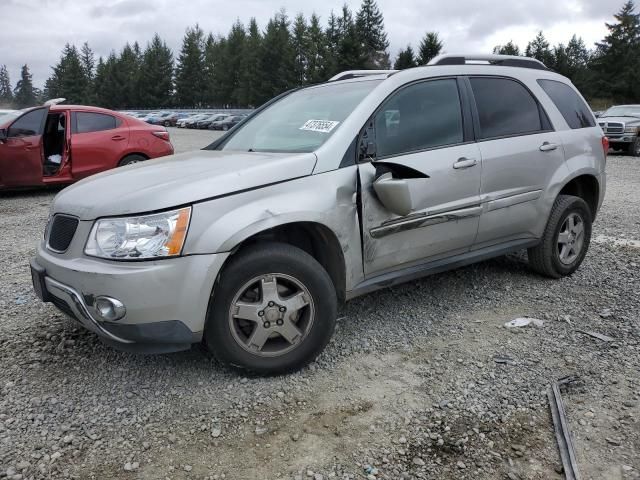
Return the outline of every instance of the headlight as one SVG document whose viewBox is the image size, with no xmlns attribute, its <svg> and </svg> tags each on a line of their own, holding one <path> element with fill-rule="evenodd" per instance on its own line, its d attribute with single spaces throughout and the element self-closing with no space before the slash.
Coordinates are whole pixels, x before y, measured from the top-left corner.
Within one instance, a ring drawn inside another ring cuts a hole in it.
<svg viewBox="0 0 640 480">
<path fill-rule="evenodd" d="M 640 129 L 640 127 L 638 126 L 629 126 L 624 129 L 624 133 L 637 134 Z"/>
<path fill-rule="evenodd" d="M 179 209 L 156 214 L 132 217 L 108 218 L 97 220 L 93 226 L 85 248 L 85 254 L 108 259 L 129 260 L 176 256 L 180 255 L 186 236 L 190 218 L 191 206 Z"/>
</svg>

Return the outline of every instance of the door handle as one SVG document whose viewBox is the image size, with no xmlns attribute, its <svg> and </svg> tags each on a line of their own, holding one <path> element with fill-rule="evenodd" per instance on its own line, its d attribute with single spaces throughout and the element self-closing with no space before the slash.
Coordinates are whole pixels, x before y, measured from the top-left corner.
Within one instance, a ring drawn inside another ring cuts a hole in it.
<svg viewBox="0 0 640 480">
<path fill-rule="evenodd" d="M 543 152 L 556 150 L 558 147 L 558 145 L 553 143 L 547 142 L 545 141 L 539 148 L 539 150 Z"/>
<path fill-rule="evenodd" d="M 456 169 L 462 169 L 471 167 L 476 165 L 477 164 L 477 160 L 475 158 L 471 158 L 461 157 L 453 164 L 453 168 Z"/>
<path fill-rule="evenodd" d="M 115 141 L 125 140 L 125 137 L 119 135 L 115 135 L 110 138 Z"/>
</svg>

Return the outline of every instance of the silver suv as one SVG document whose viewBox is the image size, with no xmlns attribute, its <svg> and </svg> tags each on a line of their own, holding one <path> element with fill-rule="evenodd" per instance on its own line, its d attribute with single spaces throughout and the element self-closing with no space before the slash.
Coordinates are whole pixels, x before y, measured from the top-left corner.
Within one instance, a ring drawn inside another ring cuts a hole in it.
<svg viewBox="0 0 640 480">
<path fill-rule="evenodd" d="M 160 353 L 181 350 L 203 340 L 222 363 L 267 375 L 295 370 L 314 359 L 331 340 L 338 303 L 384 287 L 526 248 L 531 268 L 553 279 L 572 274 L 583 261 L 590 242 L 592 223 L 604 196 L 607 141 L 583 99 L 569 81 L 534 60 L 503 56 L 440 56 L 428 66 L 401 71 L 347 71 L 322 84 L 292 91 L 277 97 L 205 149 L 101 173 L 63 190 L 54 200 L 44 238 L 31 265 L 34 288 L 39 295 L 117 348 Z"/>
</svg>

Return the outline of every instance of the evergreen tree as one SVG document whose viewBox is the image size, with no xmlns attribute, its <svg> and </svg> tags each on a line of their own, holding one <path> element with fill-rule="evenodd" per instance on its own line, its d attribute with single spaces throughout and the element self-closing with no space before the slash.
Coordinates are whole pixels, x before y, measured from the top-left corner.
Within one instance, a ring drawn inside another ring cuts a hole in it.
<svg viewBox="0 0 640 480">
<path fill-rule="evenodd" d="M 240 79 L 240 95 L 238 101 L 240 105 L 257 107 L 259 103 L 260 88 L 259 84 L 260 78 L 260 57 L 262 45 L 262 36 L 255 18 L 251 18 L 244 44 L 244 52 L 242 56 Z"/>
<path fill-rule="evenodd" d="M 421 41 L 417 61 L 417 65 L 425 65 L 434 58 L 439 55 L 443 48 L 443 42 L 441 41 L 437 32 L 427 32 Z"/>
<path fill-rule="evenodd" d="M 176 71 L 175 85 L 176 89 L 176 103 L 180 106 L 196 107 L 202 105 L 205 98 L 206 86 L 205 82 L 204 53 L 204 33 L 198 24 L 193 28 L 188 28 L 185 33 Z"/>
<path fill-rule="evenodd" d="M 294 67 L 295 57 L 290 36 L 288 17 L 284 11 L 280 11 L 268 22 L 263 39 L 260 58 L 261 64 L 260 73 L 261 77 L 258 103 L 262 103 L 279 94 L 295 86 Z"/>
<path fill-rule="evenodd" d="M 57 65 L 53 69 L 53 74 L 47 81 L 45 85 L 45 94 L 49 99 L 54 98 L 65 98 L 68 104 L 81 104 L 85 103 L 86 95 L 89 88 L 89 81 L 83 68 L 80 57 L 76 47 L 67 43 L 62 52 L 61 57 Z"/>
<path fill-rule="evenodd" d="M 146 107 L 167 107 L 171 105 L 173 89 L 173 55 L 171 51 L 164 41 L 156 33 L 151 41 L 145 49 L 142 58 L 140 70 L 138 78 L 139 86 L 137 90 L 139 93 L 139 105 Z"/>
<path fill-rule="evenodd" d="M 569 64 L 569 58 L 567 52 L 567 48 L 561 43 L 553 48 L 553 64 L 551 65 L 547 64 L 547 66 L 558 73 L 565 76 L 570 77 L 571 75 Z"/>
<path fill-rule="evenodd" d="M 493 48 L 493 53 L 495 54 L 506 55 L 521 56 L 520 48 L 511 40 L 504 45 L 499 45 Z"/>
<path fill-rule="evenodd" d="M 220 67 L 219 60 L 221 55 L 219 42 L 210 32 L 205 40 L 204 47 L 203 61 L 204 69 L 203 75 L 204 79 L 204 89 L 203 100 L 205 105 L 212 106 L 216 105 L 218 92 L 216 76 Z"/>
<path fill-rule="evenodd" d="M 596 50 L 593 61 L 593 68 L 599 75 L 599 80 L 595 87 L 599 96 L 613 98 L 618 102 L 630 102 L 637 101 L 640 97 L 640 14 L 635 13 L 635 4 L 631 1 L 627 1 L 615 16 L 616 23 L 606 23 L 608 33 L 601 43 L 597 43 Z"/>
<path fill-rule="evenodd" d="M 0 65 L 0 107 L 4 108 L 12 106 L 13 101 L 13 94 L 8 71 L 6 65 Z"/>
<path fill-rule="evenodd" d="M 321 26 L 319 17 L 313 13 L 310 20 L 308 31 L 308 52 L 307 79 L 308 83 L 314 84 L 324 81 L 328 78 L 326 61 L 328 61 L 327 54 L 327 44 L 325 36 Z"/>
<path fill-rule="evenodd" d="M 326 55 L 326 59 L 324 63 L 324 71 L 326 79 L 330 78 L 334 75 L 339 72 L 338 62 L 339 48 L 341 40 L 341 35 L 338 18 L 332 10 L 331 12 L 325 34 L 326 48 L 325 46 Z"/>
<path fill-rule="evenodd" d="M 36 92 L 33 86 L 32 77 L 27 64 L 22 66 L 20 80 L 18 81 L 14 90 L 14 103 L 17 108 L 22 108 L 34 106 L 37 102 Z"/>
<path fill-rule="evenodd" d="M 339 33 L 337 67 L 338 71 L 357 70 L 366 68 L 367 58 L 354 21 L 352 13 L 347 4 L 344 4 L 342 10 L 342 16 L 338 18 L 338 29 Z"/>
<path fill-rule="evenodd" d="M 539 31 L 535 39 L 529 42 L 525 50 L 525 56 L 534 58 L 542 62 L 547 66 L 552 68 L 554 64 L 554 59 L 553 52 L 551 51 L 549 43 L 544 36 L 542 31 Z"/>
<path fill-rule="evenodd" d="M 299 13 L 294 20 L 291 40 L 295 58 L 294 59 L 294 74 L 296 85 L 302 86 L 308 83 L 307 78 L 307 72 L 309 60 L 309 45 L 308 28 L 306 20 L 303 14 Z"/>
<path fill-rule="evenodd" d="M 96 67 L 95 88 L 96 101 L 99 106 L 107 108 L 122 108 L 122 102 L 121 79 L 118 71 L 119 67 L 118 62 L 118 58 L 113 50 L 104 62 L 101 56 Z"/>
<path fill-rule="evenodd" d="M 394 64 L 394 69 L 401 70 L 414 67 L 417 65 L 414 52 L 411 46 L 409 44 L 406 49 L 399 52 L 399 53 Z"/>
<path fill-rule="evenodd" d="M 384 21 L 383 16 L 374 0 L 363 0 L 360 10 L 356 13 L 356 28 L 357 34 L 362 44 L 363 52 L 365 59 L 365 68 L 370 69 L 385 69 L 389 68 L 389 59 L 388 50 L 389 44 L 384 27 Z"/>
<path fill-rule="evenodd" d="M 220 83 L 221 93 L 225 103 L 233 105 L 238 105 L 242 94 L 241 78 L 240 78 L 245 42 L 246 33 L 243 25 L 238 19 L 233 25 L 228 35 L 223 53 L 224 57 L 224 67 L 219 71 L 218 80 Z"/>
<path fill-rule="evenodd" d="M 116 83 L 120 85 L 120 95 L 117 103 L 119 108 L 131 108 L 141 105 L 140 92 L 138 91 L 140 71 L 141 57 L 140 49 L 137 43 L 132 46 L 127 42 L 118 59 L 114 73 L 116 79 Z"/>
<path fill-rule="evenodd" d="M 85 89 L 83 103 L 88 104 L 93 104 L 95 101 L 94 85 L 95 69 L 95 59 L 94 54 L 87 41 L 85 42 L 80 51 L 80 61 L 86 83 L 86 87 Z"/>
</svg>

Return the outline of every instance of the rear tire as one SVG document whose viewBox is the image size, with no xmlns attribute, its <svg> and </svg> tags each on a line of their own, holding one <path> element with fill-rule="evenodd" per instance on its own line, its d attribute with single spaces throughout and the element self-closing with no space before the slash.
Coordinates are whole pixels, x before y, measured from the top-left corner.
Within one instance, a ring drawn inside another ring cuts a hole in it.
<svg viewBox="0 0 640 480">
<path fill-rule="evenodd" d="M 225 365 L 264 375 L 280 374 L 298 370 L 315 359 L 328 343 L 334 330 L 337 310 L 337 298 L 333 282 L 322 266 L 311 256 L 302 250 L 287 244 L 269 243 L 249 247 L 235 256 L 223 270 L 216 284 L 210 301 L 204 337 L 209 350 Z"/>
<path fill-rule="evenodd" d="M 554 278 L 559 278 L 573 274 L 578 269 L 586 254 L 590 243 L 592 228 L 592 213 L 584 200 L 578 197 L 567 195 L 559 195 L 553 206 L 540 244 L 535 247 L 528 249 L 528 260 L 531 268 L 542 275 Z"/>
<path fill-rule="evenodd" d="M 141 162 L 147 160 L 144 156 L 137 154 L 132 154 L 123 158 L 118 165 L 120 167 L 132 164 Z"/>
<path fill-rule="evenodd" d="M 171 125 L 170 121 L 166 121 L 163 123 L 164 127 L 170 127 Z"/>
<path fill-rule="evenodd" d="M 633 142 L 628 145 L 628 154 L 635 157 L 640 157 L 640 137 L 636 137 Z"/>
</svg>

